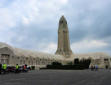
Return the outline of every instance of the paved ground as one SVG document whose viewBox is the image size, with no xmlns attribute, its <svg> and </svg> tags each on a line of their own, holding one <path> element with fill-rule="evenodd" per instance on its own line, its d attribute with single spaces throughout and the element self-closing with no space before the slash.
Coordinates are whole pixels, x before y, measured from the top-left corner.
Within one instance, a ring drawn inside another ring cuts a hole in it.
<svg viewBox="0 0 111 85">
<path fill-rule="evenodd" d="M 26 73 L 14 74 L 0 75 L 0 85 L 111 85 L 111 71 L 109 70 L 101 70 L 97 71 L 83 70 L 42 70 L 38 71 L 33 71 Z"/>
</svg>

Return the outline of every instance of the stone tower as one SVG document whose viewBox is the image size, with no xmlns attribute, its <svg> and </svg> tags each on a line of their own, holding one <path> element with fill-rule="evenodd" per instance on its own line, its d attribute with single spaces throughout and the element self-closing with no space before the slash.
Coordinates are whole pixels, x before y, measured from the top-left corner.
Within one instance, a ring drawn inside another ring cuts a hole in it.
<svg viewBox="0 0 111 85">
<path fill-rule="evenodd" d="M 63 55 L 63 56 L 67 58 L 71 57 L 72 52 L 70 47 L 69 34 L 67 23 L 67 22 L 64 16 L 62 16 L 59 21 L 58 34 L 58 46 L 57 50 L 55 54 Z"/>
</svg>

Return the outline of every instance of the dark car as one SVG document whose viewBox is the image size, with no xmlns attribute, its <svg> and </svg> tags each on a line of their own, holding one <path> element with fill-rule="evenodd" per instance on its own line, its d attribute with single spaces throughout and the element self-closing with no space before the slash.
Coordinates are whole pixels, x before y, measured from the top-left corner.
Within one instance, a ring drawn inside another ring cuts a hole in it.
<svg viewBox="0 0 111 85">
<path fill-rule="evenodd" d="M 8 66 L 7 68 L 7 72 L 15 72 L 16 69 L 15 66 Z"/>
</svg>

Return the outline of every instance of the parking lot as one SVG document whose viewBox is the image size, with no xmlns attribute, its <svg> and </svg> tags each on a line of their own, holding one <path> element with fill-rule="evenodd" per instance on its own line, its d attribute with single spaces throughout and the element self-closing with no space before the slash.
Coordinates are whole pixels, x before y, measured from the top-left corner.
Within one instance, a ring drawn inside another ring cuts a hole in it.
<svg viewBox="0 0 111 85">
<path fill-rule="evenodd" d="M 3 75 L 4 74 L 0 75 L 0 85 L 111 85 L 111 71 L 109 70 L 101 70 L 97 71 L 83 70 L 37 70 L 33 71 L 29 71 L 28 73 L 21 73 L 15 74 L 17 73 L 11 73 Z"/>
</svg>

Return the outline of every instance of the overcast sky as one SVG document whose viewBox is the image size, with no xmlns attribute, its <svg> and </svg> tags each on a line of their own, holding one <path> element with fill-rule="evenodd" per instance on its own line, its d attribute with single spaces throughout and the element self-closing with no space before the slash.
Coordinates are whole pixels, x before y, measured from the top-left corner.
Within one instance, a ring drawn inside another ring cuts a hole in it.
<svg viewBox="0 0 111 85">
<path fill-rule="evenodd" d="M 55 52 L 57 48 L 57 39 L 58 23 L 61 16 L 64 15 L 68 23 L 70 39 L 70 42 L 73 53 L 78 53 L 99 52 L 106 52 L 110 54 L 111 56 L 111 0 L 0 0 L 0 42 L 4 42 L 18 48 L 21 48 L 34 50 L 51 53 L 55 53 Z"/>
</svg>

